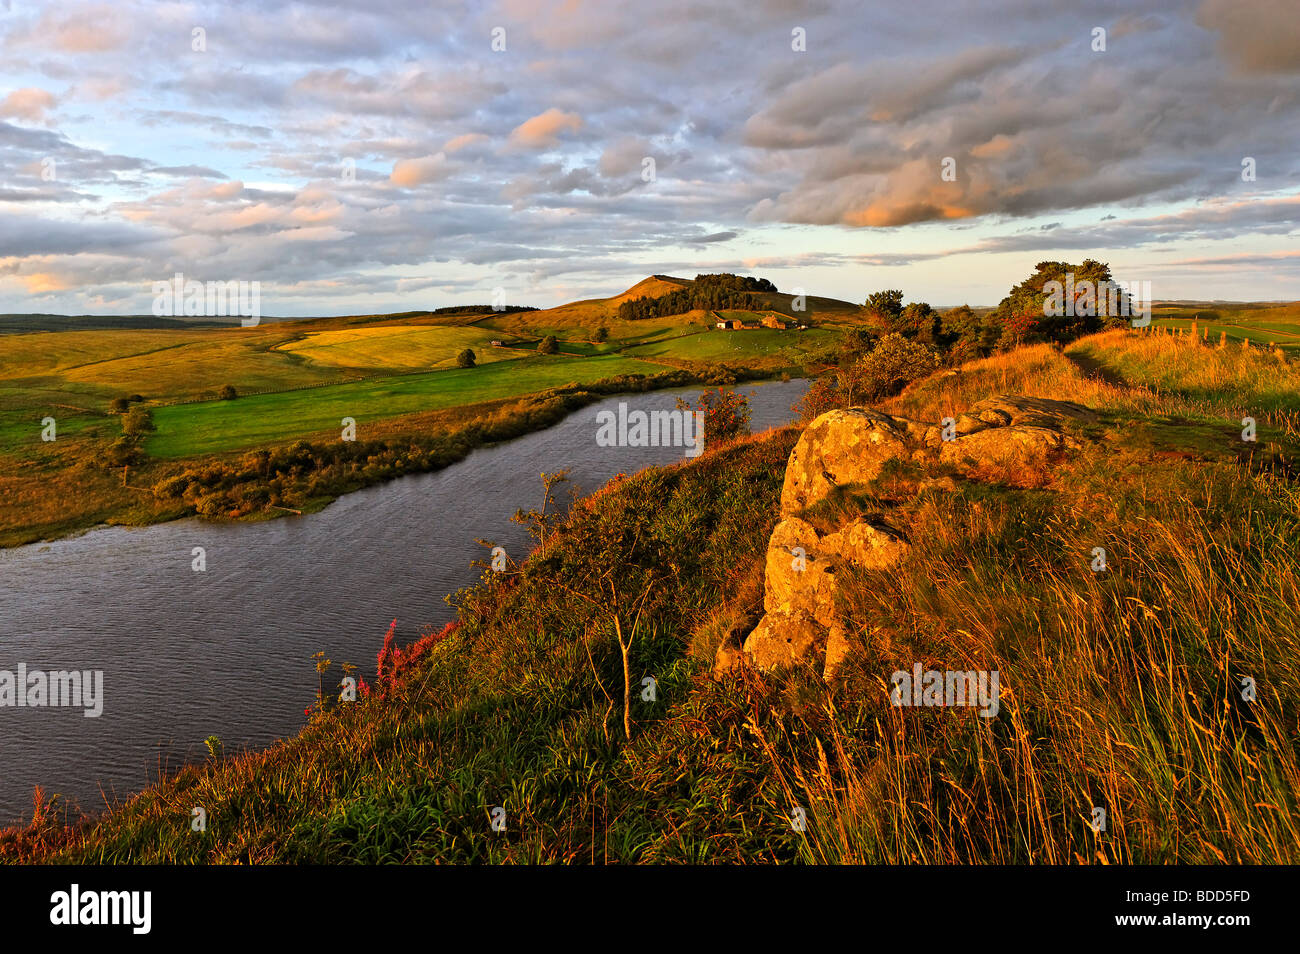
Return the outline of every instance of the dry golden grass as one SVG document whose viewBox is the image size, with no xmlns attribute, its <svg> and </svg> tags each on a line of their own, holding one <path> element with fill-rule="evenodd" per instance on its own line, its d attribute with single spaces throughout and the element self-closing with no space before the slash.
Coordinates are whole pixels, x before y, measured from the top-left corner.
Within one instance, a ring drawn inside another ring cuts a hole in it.
<svg viewBox="0 0 1300 954">
<path fill-rule="evenodd" d="M 956 495 L 917 492 L 918 474 L 895 476 L 839 505 L 885 516 L 907 529 L 914 550 L 902 566 L 888 573 L 853 572 L 841 586 L 842 610 L 864 648 L 841 690 L 822 696 L 795 720 L 751 720 L 786 805 L 805 806 L 809 819 L 802 855 L 816 862 L 1042 863 L 1298 863 L 1300 855 L 1300 493 L 1287 473 L 1259 467 L 1222 421 L 1296 371 L 1268 354 L 1214 350 L 1120 331 L 1086 339 L 1067 350 L 1112 373 L 1127 371 L 1140 387 L 1087 375 L 1070 357 L 1044 345 L 972 363 L 956 375 L 931 377 L 889 402 L 887 410 L 922 419 L 957 413 L 991 393 L 1020 393 L 1080 402 L 1106 412 L 1085 449 L 1027 490 L 1008 482 L 962 482 Z M 888 705 L 888 672 L 924 668 L 999 671 L 1002 691 L 999 717 L 985 720 L 971 709 L 902 709 Z M 1093 546 L 1105 547 L 1109 567 L 1099 574 L 1089 568 Z M 1293 452 L 1294 431 L 1279 429 L 1273 445 Z M 1107 812 L 1107 829 L 1096 833 L 1089 823 L 1097 806 Z M 1254 681 L 1256 699 L 1244 699 L 1246 677 Z"/>
</svg>

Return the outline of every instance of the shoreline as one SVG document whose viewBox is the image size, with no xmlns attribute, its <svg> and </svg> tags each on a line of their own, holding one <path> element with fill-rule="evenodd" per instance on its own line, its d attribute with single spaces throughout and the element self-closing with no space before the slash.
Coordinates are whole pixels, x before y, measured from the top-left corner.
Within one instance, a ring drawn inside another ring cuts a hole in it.
<svg viewBox="0 0 1300 954">
<path fill-rule="evenodd" d="M 451 455 L 440 455 L 434 466 L 402 468 L 398 471 L 370 476 L 359 475 L 340 490 L 303 499 L 293 508 L 280 504 L 267 504 L 265 509 L 234 516 L 203 514 L 192 506 L 179 504 L 139 515 L 144 519 L 71 519 L 67 527 L 52 533 L 25 537 L 26 526 L 0 530 L 0 553 L 79 537 L 96 530 L 117 527 L 148 527 L 193 518 L 216 524 L 254 523 L 318 513 L 344 496 L 405 476 L 434 473 L 464 459 L 473 450 L 497 445 L 553 426 L 574 411 L 609 397 L 649 393 L 677 388 L 731 386 L 780 380 L 781 371 L 760 371 L 719 366 L 704 373 L 675 368 L 653 375 L 634 375 L 644 386 L 637 388 L 625 376 L 543 390 L 529 395 L 464 406 L 458 410 L 481 407 L 483 414 L 444 434 L 428 435 L 428 439 L 446 441 L 456 449 Z M 228 453 L 172 462 L 188 467 L 208 466 L 273 449 L 256 447 Z M 372 450 L 396 451 L 391 442 L 416 436 L 399 432 L 372 441 L 356 442 Z M 493 423 L 489 416 L 512 407 L 519 409 L 516 417 Z M 305 438 L 274 448 L 278 451 L 301 444 L 313 445 Z M 534 406 L 559 399 L 559 405 L 538 409 Z M 164 503 L 151 488 L 145 492 L 154 494 L 152 502 Z M 120 508 L 122 517 L 129 515 L 129 505 Z M 156 486 L 169 478 L 164 474 L 157 480 Z M 523 419 L 522 428 L 512 426 Z M 396 418 L 378 424 L 391 424 Z"/>
</svg>

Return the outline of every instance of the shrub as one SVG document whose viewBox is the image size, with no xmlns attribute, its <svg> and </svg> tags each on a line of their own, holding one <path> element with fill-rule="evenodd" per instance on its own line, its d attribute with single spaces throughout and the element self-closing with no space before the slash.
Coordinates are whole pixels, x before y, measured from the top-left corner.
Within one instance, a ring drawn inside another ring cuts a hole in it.
<svg viewBox="0 0 1300 954">
<path fill-rule="evenodd" d="M 146 407 L 137 406 L 132 408 L 123 415 L 122 422 L 123 435 L 129 438 L 137 438 L 155 430 L 150 411 Z"/>
<path fill-rule="evenodd" d="M 719 387 L 714 390 L 702 392 L 695 406 L 680 397 L 675 404 L 678 410 L 702 412 L 704 416 L 704 433 L 707 447 L 714 448 L 748 432 L 751 412 L 748 398 L 728 388 Z"/>
<path fill-rule="evenodd" d="M 178 499 L 183 498 L 192 478 L 188 473 L 184 473 L 163 479 L 154 485 L 153 491 L 156 497 L 163 498 Z"/>
<path fill-rule="evenodd" d="M 218 393 L 219 400 L 231 400 L 237 397 L 238 393 L 232 384 L 225 384 L 220 389 Z"/>
<path fill-rule="evenodd" d="M 928 375 L 939 367 L 939 360 L 936 353 L 921 343 L 911 341 L 897 333 L 891 333 L 881 338 L 874 350 L 855 364 L 850 375 L 853 379 L 851 392 L 856 392 L 865 400 L 874 400 L 897 393 L 908 383 Z"/>
<path fill-rule="evenodd" d="M 108 464 L 115 467 L 128 465 L 136 463 L 142 457 L 134 439 L 126 436 L 122 436 L 117 438 L 109 448 L 105 457 Z"/>
<path fill-rule="evenodd" d="M 824 376 L 813 381 L 801 400 L 790 409 L 798 415 L 800 424 L 806 425 L 827 412 L 845 405 L 845 396 L 838 387 L 835 376 Z"/>
</svg>

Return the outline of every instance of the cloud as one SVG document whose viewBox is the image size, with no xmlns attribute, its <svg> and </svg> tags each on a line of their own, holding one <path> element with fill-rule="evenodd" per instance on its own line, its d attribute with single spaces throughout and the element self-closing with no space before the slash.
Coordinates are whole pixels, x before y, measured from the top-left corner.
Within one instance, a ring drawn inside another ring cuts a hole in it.
<svg viewBox="0 0 1300 954">
<path fill-rule="evenodd" d="M 469 133 L 456 136 L 446 142 L 443 147 L 442 153 L 449 154 L 473 147 L 489 141 L 489 137 L 481 133 Z"/>
<path fill-rule="evenodd" d="M 1233 66 L 1246 73 L 1275 73 L 1300 71 L 1300 11 L 1293 0 L 1205 0 L 1197 11 L 1196 22 L 1201 26 L 1218 34 L 1218 52 Z"/>
<path fill-rule="evenodd" d="M 10 37 L 10 42 L 16 46 L 32 46 L 75 54 L 102 53 L 119 49 L 127 42 L 127 25 L 132 21 L 111 5 L 83 4 L 73 9 L 46 10 L 34 24 L 15 30 Z"/>
<path fill-rule="evenodd" d="M 56 106 L 56 98 L 46 90 L 34 87 L 26 87 L 12 92 L 0 101 L 0 118 L 16 118 L 31 121 L 43 121 L 46 117 L 46 112 Z"/>
<path fill-rule="evenodd" d="M 607 177 L 625 176 L 635 174 L 639 175 L 642 169 L 644 157 L 654 157 L 654 153 L 646 139 L 633 136 L 625 136 L 606 147 L 601 155 L 598 166 L 600 174 Z M 656 171 L 660 161 L 656 156 Z"/>
<path fill-rule="evenodd" d="M 573 113 L 568 113 L 553 107 L 529 119 L 514 128 L 510 135 L 510 141 L 514 144 L 529 148 L 548 148 L 557 144 L 561 133 L 565 131 L 575 132 L 583 126 L 582 118 Z"/>
<path fill-rule="evenodd" d="M 282 313 L 343 312 L 351 303 L 402 311 L 404 289 L 476 296 L 500 283 L 520 300 L 552 301 L 657 272 L 727 270 L 752 262 L 814 290 L 859 299 L 864 269 L 888 269 L 900 287 L 959 281 L 960 274 L 1005 289 L 1032 255 L 1142 250 L 1187 260 L 1216 257 L 1220 239 L 1266 254 L 1297 232 L 1300 213 L 1282 198 L 1299 180 L 1300 91 L 1286 6 L 1259 0 L 1128 0 L 1090 8 L 1055 0 L 994 0 L 978 10 L 943 0 L 911 0 L 900 8 L 835 0 L 793 4 L 780 0 L 650 0 L 634 7 L 575 0 L 486 0 L 471 9 L 405 0 L 358 6 L 323 0 L 294 4 L 66 0 L 57 6 L 17 5 L 0 20 L 0 48 L 10 85 L 0 95 L 0 245 L 7 253 L 0 309 L 24 310 L 17 276 L 58 275 L 64 290 L 42 292 L 50 304 L 133 301 L 142 283 L 176 269 L 258 279 L 288 297 Z M 1091 29 L 1107 26 L 1110 52 L 1091 51 Z M 190 28 L 207 29 L 208 53 L 190 51 Z M 1244 155 L 1257 159 L 1258 183 L 1239 180 Z M 808 52 L 790 48 L 792 25 L 807 27 Z M 507 27 L 508 52 L 491 50 L 491 27 Z M 657 179 L 641 180 L 644 157 L 655 157 Z M 953 182 L 940 176 L 945 157 L 957 162 Z M 934 265 L 955 255 L 965 273 Z M 15 96 L 45 90 L 54 102 Z"/>
<path fill-rule="evenodd" d="M 450 174 L 450 167 L 446 155 L 442 152 L 415 159 L 404 159 L 395 163 L 390 177 L 391 183 L 405 188 L 409 188 L 443 178 Z"/>
<path fill-rule="evenodd" d="M 708 244 L 725 242 L 737 237 L 740 233 L 733 230 L 712 233 L 688 240 L 692 244 Z"/>
</svg>

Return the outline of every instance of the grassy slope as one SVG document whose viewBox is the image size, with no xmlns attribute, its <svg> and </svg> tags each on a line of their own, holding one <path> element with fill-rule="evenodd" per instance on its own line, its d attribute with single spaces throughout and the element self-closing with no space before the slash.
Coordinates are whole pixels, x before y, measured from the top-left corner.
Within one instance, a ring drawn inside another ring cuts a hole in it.
<svg viewBox="0 0 1300 954">
<path fill-rule="evenodd" d="M 407 413 L 481 402 L 538 391 L 575 381 L 591 381 L 626 373 L 654 373 L 662 367 L 616 355 L 590 358 L 534 357 L 488 364 L 480 367 L 397 376 L 316 389 L 242 397 L 234 400 L 159 407 L 154 412 L 155 433 L 145 442 L 146 451 L 153 457 L 170 458 L 222 452 L 291 441 L 315 432 L 340 429 L 342 417 L 350 417 L 360 424 Z"/>
<path fill-rule="evenodd" d="M 627 349 L 626 354 L 656 359 L 671 358 L 694 361 L 714 361 L 739 363 L 766 362 L 788 366 L 800 366 L 811 352 L 832 347 L 837 336 L 833 331 L 815 328 L 800 332 L 760 328 L 740 331 L 709 330 L 646 344 Z"/>
<path fill-rule="evenodd" d="M 561 337 L 579 336 L 590 338 L 600 326 L 608 327 L 612 339 L 642 339 L 649 334 L 666 337 L 711 327 L 715 321 L 703 310 L 668 318 L 624 321 L 618 319 L 616 309 L 623 301 L 643 297 L 656 297 L 690 284 L 690 280 L 652 277 L 611 298 L 584 300 L 534 312 L 514 314 L 485 320 L 481 326 L 528 334 L 554 333 Z M 834 326 L 862 322 L 864 318 L 862 306 L 835 299 L 806 295 L 804 310 L 793 311 L 794 296 L 788 293 L 759 293 L 758 297 L 764 308 L 817 324 Z M 736 316 L 756 323 L 763 317 L 761 312 L 735 312 Z"/>
<path fill-rule="evenodd" d="M 518 356 L 504 349 L 492 347 L 490 343 L 496 336 L 487 330 L 471 327 L 435 327 L 412 325 L 400 325 L 320 331 L 302 339 L 281 345 L 279 350 L 306 358 L 319 365 L 347 368 L 365 368 L 409 370 L 455 368 L 457 355 L 466 348 L 473 350 L 479 365 Z"/>
<path fill-rule="evenodd" d="M 518 577 L 492 579 L 462 601 L 462 628 L 436 645 L 388 697 L 315 719 L 301 735 L 274 749 L 183 771 L 72 838 L 47 821 L 0 841 L 9 855 L 80 861 L 489 861 L 1300 862 L 1298 723 L 1300 719 L 1300 497 L 1280 455 L 1296 451 L 1300 372 L 1276 362 L 1268 370 L 1292 383 L 1293 405 L 1262 413 L 1259 443 L 1244 448 L 1238 438 L 1240 409 L 1260 404 L 1260 367 L 1205 348 L 1165 356 L 1186 371 L 1157 392 L 1138 376 L 1147 342 L 1117 332 L 1080 342 L 1067 355 L 1038 346 L 923 381 L 889 403 L 893 411 L 936 421 L 1000 390 L 1082 401 L 1101 411 L 1077 457 L 1056 467 L 985 474 L 950 491 L 920 489 L 921 465 L 907 464 L 807 515 L 827 526 L 852 513 L 872 513 L 907 529 L 915 550 L 896 570 L 849 573 L 839 607 L 862 648 L 839 687 L 828 691 L 810 671 L 712 681 L 704 673 L 722 634 L 762 603 L 761 561 L 794 431 L 778 432 L 670 469 L 647 471 L 599 494 Z M 971 711 L 895 709 L 887 704 L 887 674 L 917 661 L 936 668 L 998 668 L 1003 689 L 1001 716 L 985 721 Z M 657 701 L 634 699 L 632 741 L 620 740 L 621 676 L 607 575 L 614 580 L 624 629 L 635 631 L 631 681 L 657 677 Z M 1123 386 L 1083 374 L 1078 363 L 1132 374 Z M 210 828 L 202 837 L 188 830 L 191 806 L 207 807 Z M 1242 386 L 1206 394 L 1200 381 L 1238 374 Z M 1108 808 L 1108 831 L 1094 835 L 1087 823 L 1094 805 Z M 796 804 L 808 811 L 807 835 L 793 832 L 787 817 Z M 506 806 L 507 832 L 491 833 L 487 811 Z M 1094 545 L 1109 550 L 1107 573 L 1088 570 Z M 1258 701 L 1240 700 L 1240 676 L 1257 679 Z"/>
</svg>

